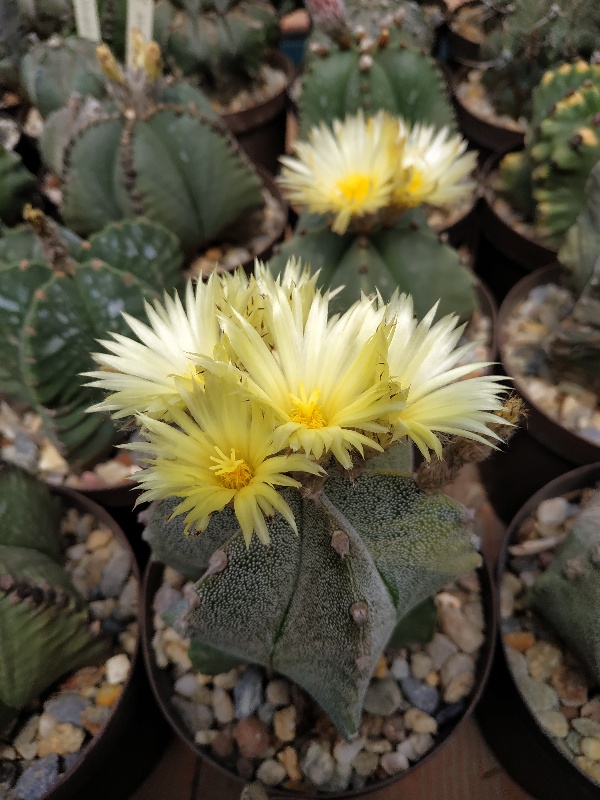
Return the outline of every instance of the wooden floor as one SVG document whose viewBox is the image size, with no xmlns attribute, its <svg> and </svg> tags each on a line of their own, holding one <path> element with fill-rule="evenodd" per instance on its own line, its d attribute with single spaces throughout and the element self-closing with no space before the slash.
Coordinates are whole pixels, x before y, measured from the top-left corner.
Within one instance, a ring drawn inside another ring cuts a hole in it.
<svg viewBox="0 0 600 800">
<path fill-rule="evenodd" d="M 370 800 L 527 800 L 531 797 L 513 782 L 497 761 L 485 742 L 474 719 L 467 719 L 433 757 L 400 781 L 382 790 L 372 792 L 369 796 Z M 240 785 L 232 779 L 226 779 L 210 765 L 200 761 L 183 743 L 173 737 L 157 766 L 129 800 L 239 800 Z M 494 561 L 504 528 L 494 515 L 473 470 L 466 469 L 448 493 L 476 510 L 476 522 L 486 556 Z"/>
</svg>

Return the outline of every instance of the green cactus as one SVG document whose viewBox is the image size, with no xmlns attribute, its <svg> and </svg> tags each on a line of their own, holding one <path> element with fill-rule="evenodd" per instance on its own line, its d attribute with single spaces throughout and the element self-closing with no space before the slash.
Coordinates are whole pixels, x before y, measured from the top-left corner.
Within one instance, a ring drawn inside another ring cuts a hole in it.
<svg viewBox="0 0 600 800">
<path fill-rule="evenodd" d="M 32 200 L 36 183 L 34 175 L 24 166 L 20 157 L 17 153 L 5 149 L 0 144 L 0 220 L 7 225 L 14 225 L 21 217 L 24 204 Z"/>
<path fill-rule="evenodd" d="M 574 291 L 575 301 L 572 309 L 553 333 L 548 343 L 549 364 L 557 381 L 571 380 L 600 393 L 600 162 L 593 168 L 586 187 L 586 205 L 573 226 L 568 232 L 564 243 L 559 252 L 559 261 L 570 270 L 571 285 Z"/>
<path fill-rule="evenodd" d="M 234 241 L 249 235 L 249 212 L 263 206 L 262 181 L 219 119 L 205 96 L 184 82 L 163 82 L 159 76 L 159 53 L 148 44 L 146 51 L 155 59 L 152 65 L 134 67 L 126 78 L 105 46 L 101 51 L 111 98 L 102 103 L 90 98 L 75 100 L 49 117 L 40 143 L 44 162 L 63 180 L 61 213 L 67 225 L 80 235 L 88 235 L 114 220 L 140 215 L 164 225 L 178 236 L 185 253 L 190 257 L 227 232 Z"/>
<path fill-rule="evenodd" d="M 281 271 L 290 257 L 298 257 L 315 271 L 321 270 L 320 281 L 323 285 L 341 289 L 333 303 L 340 308 L 348 308 L 363 292 L 368 295 L 378 289 L 384 299 L 389 299 L 396 289 L 411 294 L 414 301 L 416 314 L 420 319 L 439 300 L 439 314 L 456 313 L 463 319 L 468 319 L 475 307 L 473 273 L 462 263 L 456 250 L 440 241 L 438 236 L 428 227 L 423 211 L 416 210 L 405 214 L 393 227 L 381 228 L 365 234 L 348 231 L 342 235 L 335 234 L 327 224 L 307 215 L 300 218 L 292 238 L 285 242 L 278 253 L 268 262 L 274 275 Z"/>
<path fill-rule="evenodd" d="M 342 29 L 328 32 L 317 31 L 312 47 L 312 56 L 308 61 L 302 80 L 302 91 L 299 102 L 300 116 L 300 135 L 305 136 L 310 128 L 322 121 L 331 124 L 334 119 L 342 119 L 362 109 L 366 113 L 373 113 L 381 109 L 403 117 L 408 122 L 422 122 L 431 124 L 438 128 L 455 125 L 454 115 L 448 98 L 445 80 L 434 61 L 418 49 L 422 44 L 421 36 L 414 25 L 406 26 L 407 14 L 401 11 L 391 15 L 385 3 L 356 3 L 356 9 L 350 7 Z M 312 7 L 320 5 L 316 0 L 308 5 L 317 25 L 319 21 L 318 12 Z"/>
<path fill-rule="evenodd" d="M 181 0 L 174 2 L 159 0 L 155 8 L 154 35 L 167 60 L 188 76 L 198 81 L 200 87 L 225 107 L 239 91 L 250 88 L 257 79 L 260 67 L 264 64 L 269 50 L 275 46 L 279 35 L 277 15 L 272 5 L 266 0 Z"/>
<path fill-rule="evenodd" d="M 529 119 L 531 115 L 531 94 L 546 70 L 551 69 L 563 61 L 572 61 L 578 58 L 590 59 L 596 50 L 600 23 L 600 7 L 595 0 L 574 0 L 568 3 L 554 0 L 521 0 L 505 5 L 502 25 L 489 34 L 482 47 L 482 60 L 488 64 L 483 76 L 483 82 L 497 111 L 501 114 L 507 114 L 514 119 L 524 118 Z"/>
<path fill-rule="evenodd" d="M 88 611 L 62 566 L 62 547 L 59 523 L 61 512 L 60 504 L 50 493 L 46 486 L 21 470 L 4 466 L 0 468 L 0 625 L 2 635 L 2 657 L 0 661 L 0 732 L 15 717 L 19 710 L 68 671 L 96 661 L 105 654 L 105 642 L 92 635 L 88 628 Z"/>
<path fill-rule="evenodd" d="M 99 394 L 94 390 L 83 386 L 79 374 L 92 366 L 90 352 L 107 330 L 124 332 L 128 329 L 120 313 L 125 311 L 137 318 L 145 318 L 144 300 L 154 298 L 163 288 L 170 290 L 179 280 L 181 260 L 176 238 L 163 228 L 142 220 L 111 224 L 84 243 L 71 233 L 68 240 L 59 234 L 51 222 L 35 211 L 29 218 L 40 238 L 24 229 L 14 229 L 0 240 L 0 303 L 5 311 L 0 322 L 0 345 L 3 355 L 0 371 L 0 392 L 25 402 L 41 415 L 47 434 L 75 466 L 81 466 L 111 445 L 120 436 L 117 427 L 100 414 L 87 414 L 86 409 Z"/>
<path fill-rule="evenodd" d="M 596 683 L 600 682 L 600 618 L 597 613 L 600 603 L 600 493 L 597 489 L 580 513 L 552 563 L 537 579 L 525 598 L 525 603 L 547 619 L 584 665 Z"/>
<path fill-rule="evenodd" d="M 565 64 L 545 74 L 533 95 L 533 122 L 527 137 L 525 150 L 520 153 L 507 155 L 501 163 L 496 188 L 499 194 L 510 202 L 528 220 L 534 222 L 541 238 L 552 246 L 560 245 L 569 227 L 573 225 L 585 202 L 585 185 L 593 167 L 600 158 L 600 66 L 578 62 L 572 65 Z"/>
<path fill-rule="evenodd" d="M 49 41 L 36 43 L 21 60 L 21 80 L 30 102 L 37 107 L 44 118 L 66 104 L 71 93 L 76 92 L 85 96 L 103 98 L 106 94 L 105 80 L 96 56 L 96 43 L 85 39 L 52 37 Z"/>
<path fill-rule="evenodd" d="M 185 537 L 180 517 L 169 521 L 173 502 L 165 500 L 152 508 L 145 535 L 156 554 L 196 581 L 195 590 L 166 618 L 192 639 L 193 647 L 200 650 L 201 664 L 207 653 L 198 644 L 223 651 L 227 656 L 260 663 L 285 674 L 308 691 L 329 714 L 343 736 L 351 737 L 358 728 L 364 695 L 378 659 L 402 619 L 445 583 L 480 563 L 462 508 L 442 494 L 427 494 L 418 489 L 412 478 L 387 467 L 367 468 L 352 481 L 346 476 L 331 476 L 321 491 L 304 499 L 296 489 L 282 492 L 294 515 L 300 535 L 295 535 L 287 522 L 277 513 L 269 522 L 271 543 L 266 549 L 255 538 L 248 548 L 229 508 L 214 515 L 206 531 L 196 538 Z"/>
</svg>

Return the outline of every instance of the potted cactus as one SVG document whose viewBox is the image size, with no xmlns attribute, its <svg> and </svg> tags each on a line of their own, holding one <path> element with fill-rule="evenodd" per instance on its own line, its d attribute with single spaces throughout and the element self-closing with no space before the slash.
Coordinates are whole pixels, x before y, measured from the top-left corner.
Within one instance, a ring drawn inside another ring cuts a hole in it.
<svg viewBox="0 0 600 800">
<path fill-rule="evenodd" d="M 462 507 L 433 489 L 445 483 L 466 459 L 479 457 L 511 427 L 502 414 L 501 385 L 495 377 L 481 376 L 455 382 L 473 366 L 458 367 L 456 316 L 433 322 L 434 310 L 417 324 L 409 296 L 396 294 L 389 303 L 364 297 L 342 315 L 329 318 L 330 295 L 316 289 L 316 278 L 292 260 L 278 280 L 259 264 L 254 275 L 215 275 L 195 288 L 186 319 L 172 319 L 171 325 L 185 340 L 193 329 L 197 344 L 166 360 L 161 353 L 170 331 L 147 332 L 143 347 L 119 337 L 94 356 L 100 368 L 93 375 L 94 383 L 110 392 L 103 405 L 118 418 L 134 414 L 144 434 L 148 467 L 137 476 L 152 506 L 146 516 L 146 536 L 156 556 L 170 566 L 155 607 L 165 612 L 154 633 L 147 619 L 147 659 L 153 676 L 159 667 L 149 641 L 163 639 L 167 653 L 177 653 L 176 677 L 183 678 L 193 699 L 196 686 L 242 662 L 253 662 L 246 679 L 262 686 L 264 670 L 277 670 L 306 690 L 329 715 L 320 722 L 332 742 L 356 735 L 372 675 L 391 637 L 397 634 L 396 647 L 406 640 L 406 615 L 419 606 L 418 638 L 431 636 L 436 613 L 431 594 L 480 562 Z M 253 774 L 270 741 L 265 722 L 256 717 L 257 703 L 236 718 L 245 724 L 233 730 L 223 687 L 233 674 L 215 681 L 225 729 L 212 728 L 213 713 L 199 707 L 195 727 L 197 744 L 228 740 L 221 758 Z M 351 754 L 340 772 L 328 752 L 324 779 L 307 766 L 298 786 L 346 789 L 352 779 Z M 291 743 L 298 713 L 291 708 L 277 718 L 277 737 Z M 272 761 L 256 773 L 274 786 L 286 780 L 286 771 Z M 428 463 L 412 478 L 407 442 L 414 441 Z M 408 755 L 388 750 L 387 776 L 407 768 Z M 382 685 L 393 693 L 391 713 L 402 705 L 392 676 Z M 165 565 L 154 565 L 147 584 L 159 587 Z M 166 706 L 186 716 L 189 705 L 161 697 Z M 473 654 L 484 640 L 480 630 L 470 644 Z M 188 649 L 166 622 L 191 639 Z M 461 698 L 473 688 L 473 671 Z M 299 758 L 292 745 L 285 758 Z M 192 663 L 204 679 L 189 674 Z M 143 362 L 145 381 L 137 376 Z M 206 314 L 207 303 L 219 312 Z"/>
<path fill-rule="evenodd" d="M 2 788 L 4 797 L 125 797 L 149 768 L 158 748 L 153 741 L 159 732 L 142 700 L 136 613 L 139 577 L 132 552 L 122 532 L 104 511 L 76 492 L 52 490 L 23 470 L 4 465 L 0 469 L 0 622 L 2 629 L 2 657 L 0 661 L 0 729 Z M 134 739 L 144 757 L 133 757 L 128 743 Z M 146 730 L 136 721 L 143 716 Z M 105 770 L 109 759 L 113 769 Z"/>
<path fill-rule="evenodd" d="M 476 143 L 495 152 L 504 152 L 520 145 L 532 112 L 532 93 L 545 71 L 556 68 L 563 61 L 574 62 L 580 59 L 590 60 L 595 52 L 600 24 L 600 10 L 594 0 L 579 0 L 567 3 L 555 2 L 551 0 L 523 0 L 522 2 L 505 4 L 502 22 L 486 39 L 481 49 L 484 70 L 471 70 L 466 80 L 456 86 L 457 109 L 462 130 Z"/>
<path fill-rule="evenodd" d="M 593 168 L 586 189 L 586 205 L 569 231 L 558 254 L 560 265 L 552 265 L 533 272 L 514 286 L 501 307 L 498 323 L 498 343 L 503 366 L 526 401 L 529 409 L 528 432 L 520 431 L 515 440 L 521 450 L 493 456 L 484 468 L 494 472 L 488 476 L 488 487 L 494 503 L 504 519 L 509 520 L 528 496 L 556 476 L 579 465 L 600 461 L 600 410 L 598 376 L 600 368 L 600 320 L 598 300 L 600 241 L 598 237 L 598 215 L 600 207 L 600 163 Z M 539 466 L 532 471 L 528 465 L 535 459 Z"/>
<path fill-rule="evenodd" d="M 297 157 L 282 157 L 283 168 L 279 181 L 292 206 L 302 211 L 294 235 L 271 261 L 273 271 L 281 269 L 289 257 L 299 257 L 320 272 L 320 279 L 324 284 L 342 288 L 335 302 L 347 308 L 363 291 L 368 294 L 378 289 L 387 300 L 397 288 L 412 295 L 417 315 L 423 317 L 440 298 L 440 314 L 455 312 L 467 320 L 476 306 L 472 272 L 462 264 L 457 251 L 441 242 L 436 232 L 429 228 L 422 206 L 445 207 L 471 203 L 475 185 L 471 178 L 476 159 L 475 153 L 465 153 L 466 143 L 460 136 L 452 136 L 447 128 L 439 130 L 424 124 L 412 125 L 383 111 L 368 119 L 360 111 L 357 115 L 334 121 L 332 131 L 324 122 L 310 132 L 308 141 L 298 141 L 294 146 Z"/>
<path fill-rule="evenodd" d="M 80 388 L 78 374 L 92 365 L 89 352 L 95 340 L 108 330 L 124 333 L 127 329 L 121 318 L 122 310 L 142 321 L 151 310 L 145 305 L 165 289 L 170 293 L 180 280 L 181 256 L 176 238 L 162 227 L 143 220 L 134 220 L 110 224 L 86 241 L 63 229 L 38 211 L 28 208 L 25 213 L 29 227 L 11 229 L 0 241 L 0 295 L 6 312 L 0 324 L 0 338 L 3 357 L 0 373 L 0 391 L 18 408 L 33 410 L 41 419 L 41 427 L 19 432 L 19 424 L 9 437 L 6 429 L 3 456 L 55 480 L 65 480 L 68 471 L 77 474 L 110 453 L 112 445 L 124 435 L 118 428 L 101 415 L 85 413 L 95 395 L 91 388 Z"/>
<path fill-rule="evenodd" d="M 59 209 L 65 221 L 77 234 L 87 236 L 113 220 L 142 215 L 176 233 L 189 260 L 219 241 L 247 248 L 246 259 L 251 259 L 281 235 L 285 221 L 281 206 L 227 131 L 205 95 L 185 82 L 161 79 L 161 54 L 156 44 L 135 35 L 133 66 L 125 73 L 105 45 L 98 46 L 98 56 L 104 72 L 108 97 L 104 101 L 73 96 L 67 105 L 47 117 L 41 142 L 43 161 L 62 180 L 62 201 Z"/>
<path fill-rule="evenodd" d="M 0 143 L 0 222 L 6 225 L 13 225 L 21 218 L 22 210 L 25 203 L 33 199 L 35 191 L 35 177 L 24 165 L 20 156 L 12 149 L 6 148 Z"/>
<path fill-rule="evenodd" d="M 502 615 L 498 656 L 480 707 L 480 720 L 483 731 L 507 771 L 529 792 L 541 800 L 558 800 L 569 793 L 586 800 L 598 797 L 600 774 L 598 754 L 600 691 L 598 601 L 600 587 L 598 563 L 600 524 L 599 464 L 590 465 L 564 474 L 542 488 L 524 504 L 508 528 L 497 575 L 501 581 Z"/>
</svg>

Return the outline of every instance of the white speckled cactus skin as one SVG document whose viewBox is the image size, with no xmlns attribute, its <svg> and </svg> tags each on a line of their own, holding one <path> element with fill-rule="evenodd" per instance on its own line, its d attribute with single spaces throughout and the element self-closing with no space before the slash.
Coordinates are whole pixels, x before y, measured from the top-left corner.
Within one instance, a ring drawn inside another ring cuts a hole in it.
<svg viewBox="0 0 600 800">
<path fill-rule="evenodd" d="M 298 537 L 279 514 L 269 521 L 270 545 L 265 548 L 255 537 L 248 549 L 230 509 L 214 515 L 206 531 L 195 538 L 185 538 L 181 518 L 167 520 L 175 501 L 166 501 L 152 507 L 146 533 L 155 555 L 196 581 L 195 589 L 168 618 L 185 635 L 235 657 L 272 667 L 301 685 L 323 706 L 344 737 L 351 737 L 358 729 L 364 696 L 376 664 L 399 621 L 418 604 L 455 577 L 478 565 L 480 560 L 461 506 L 443 495 L 426 494 L 405 474 L 370 470 L 351 481 L 345 476 L 330 477 L 322 490 L 309 498 L 292 489 L 282 492 L 294 513 L 299 532 Z"/>
</svg>

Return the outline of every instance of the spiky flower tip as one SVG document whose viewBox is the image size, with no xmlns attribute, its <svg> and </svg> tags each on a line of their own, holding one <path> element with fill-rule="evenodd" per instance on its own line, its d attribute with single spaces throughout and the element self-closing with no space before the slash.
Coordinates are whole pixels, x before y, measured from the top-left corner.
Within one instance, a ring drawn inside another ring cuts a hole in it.
<svg viewBox="0 0 600 800">
<path fill-rule="evenodd" d="M 417 124 L 411 128 L 399 121 L 399 137 L 402 141 L 401 156 L 402 167 L 399 171 L 393 194 L 393 203 L 400 208 L 411 208 L 422 205 L 445 207 L 471 196 L 475 188 L 475 183 L 471 177 L 476 165 L 476 152 L 466 152 L 467 144 L 465 139 L 459 135 L 451 135 L 448 127 L 437 130 L 432 126 Z"/>
<path fill-rule="evenodd" d="M 387 306 L 387 314 L 395 323 L 388 354 L 390 376 L 402 387 L 406 387 L 406 401 L 404 407 L 389 419 L 395 431 L 394 438 L 409 437 L 428 461 L 432 449 L 441 459 L 442 445 L 438 434 L 462 437 L 487 444 L 500 438 L 492 429 L 500 420 L 505 390 L 502 377 L 486 375 L 468 378 L 469 373 L 491 366 L 485 362 L 458 364 L 475 344 L 470 343 L 457 347 L 463 328 L 456 316 L 448 315 L 434 323 L 437 305 L 418 323 L 414 315 L 412 298 L 406 295 L 395 295 Z"/>
<path fill-rule="evenodd" d="M 389 205 L 397 167 L 397 127 L 390 116 L 382 112 L 368 119 L 360 112 L 342 121 L 334 120 L 332 130 L 324 123 L 310 131 L 307 141 L 296 141 L 294 148 L 297 158 L 283 156 L 280 160 L 283 165 L 279 181 L 291 203 L 313 213 L 332 216 L 332 230 L 339 234 L 345 233 L 351 222 L 374 215 Z"/>
<path fill-rule="evenodd" d="M 315 475 L 322 474 L 322 469 L 306 455 L 281 453 L 284 439 L 276 431 L 271 418 L 257 403 L 241 399 L 236 386 L 207 376 L 205 393 L 194 386 L 190 392 L 181 386 L 185 409 L 173 408 L 172 413 L 175 426 L 143 416 L 139 418 L 148 442 L 131 446 L 150 455 L 150 465 L 135 477 L 145 489 L 138 501 L 179 497 L 183 498 L 172 516 L 185 514 L 186 531 L 193 527 L 199 532 L 206 528 L 213 513 L 231 503 L 248 546 L 254 532 L 264 544 L 269 544 L 269 533 L 265 518 L 279 511 L 296 532 L 296 524 L 289 506 L 274 487 L 278 486 L 299 487 L 301 482 L 290 476 L 289 472 L 303 472 Z"/>
</svg>

